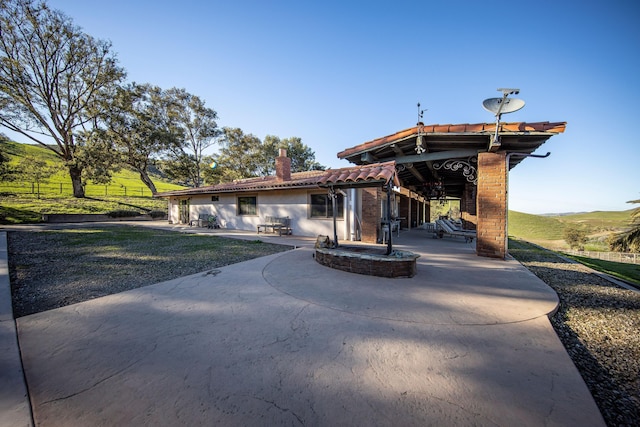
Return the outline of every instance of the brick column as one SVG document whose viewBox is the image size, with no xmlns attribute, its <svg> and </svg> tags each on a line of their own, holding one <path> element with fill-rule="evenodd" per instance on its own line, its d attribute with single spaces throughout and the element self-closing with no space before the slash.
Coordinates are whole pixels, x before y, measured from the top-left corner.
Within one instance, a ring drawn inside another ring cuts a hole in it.
<svg viewBox="0 0 640 427">
<path fill-rule="evenodd" d="M 361 220 L 362 226 L 361 241 L 368 243 L 376 243 L 378 238 L 380 223 L 380 190 L 377 188 L 364 188 L 362 191 L 362 216 Z"/>
<path fill-rule="evenodd" d="M 466 182 L 464 188 L 462 197 L 460 201 L 460 205 L 461 215 L 465 229 L 475 230 L 477 229 L 476 202 L 476 185 L 472 183 Z"/>
<path fill-rule="evenodd" d="M 507 249 L 506 232 L 507 216 L 507 197 L 506 190 L 507 180 L 506 153 L 487 153 L 478 153 L 477 215 L 477 238 L 476 251 L 479 256 L 505 259 Z"/>
</svg>

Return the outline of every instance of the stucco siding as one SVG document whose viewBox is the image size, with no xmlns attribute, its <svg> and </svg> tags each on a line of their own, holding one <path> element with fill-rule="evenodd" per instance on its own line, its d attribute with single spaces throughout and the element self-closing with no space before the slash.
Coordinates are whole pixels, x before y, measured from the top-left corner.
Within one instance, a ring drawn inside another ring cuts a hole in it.
<svg viewBox="0 0 640 427">
<path fill-rule="evenodd" d="M 333 218 L 319 219 L 309 217 L 309 194 L 323 194 L 324 191 L 292 190 L 285 191 L 272 191 L 256 193 L 234 193 L 213 195 L 218 199 L 212 201 L 212 194 L 191 196 L 189 200 L 189 219 L 196 219 L 203 214 L 217 215 L 221 228 L 253 231 L 257 231 L 257 226 L 264 223 L 267 216 L 290 218 L 293 234 L 302 236 L 333 235 Z M 253 196 L 257 197 L 256 215 L 239 215 L 237 211 L 237 196 Z M 169 221 L 179 222 L 179 198 L 171 198 Z M 340 238 L 344 233 L 344 220 L 338 220 L 337 225 Z"/>
</svg>

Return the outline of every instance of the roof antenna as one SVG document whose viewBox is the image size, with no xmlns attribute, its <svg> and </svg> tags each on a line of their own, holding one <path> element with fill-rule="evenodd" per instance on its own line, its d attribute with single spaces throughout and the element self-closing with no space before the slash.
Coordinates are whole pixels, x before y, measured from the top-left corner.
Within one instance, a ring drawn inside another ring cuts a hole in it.
<svg viewBox="0 0 640 427">
<path fill-rule="evenodd" d="M 425 152 L 426 150 L 423 145 L 423 136 L 424 124 L 422 121 L 424 112 L 428 110 L 425 109 L 421 110 L 420 107 L 421 105 L 418 101 L 417 105 L 418 111 L 418 120 L 417 124 L 418 130 L 418 135 L 416 140 L 416 144 L 415 151 L 419 155 Z"/>
</svg>

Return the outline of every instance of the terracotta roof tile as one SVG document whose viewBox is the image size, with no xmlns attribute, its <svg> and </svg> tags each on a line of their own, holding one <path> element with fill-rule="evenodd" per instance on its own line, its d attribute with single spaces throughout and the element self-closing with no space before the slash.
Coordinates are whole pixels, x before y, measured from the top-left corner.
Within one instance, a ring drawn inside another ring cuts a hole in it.
<svg viewBox="0 0 640 427">
<path fill-rule="evenodd" d="M 351 183 L 361 183 L 369 181 L 375 183 L 382 181 L 387 182 L 392 178 L 395 185 L 399 185 L 395 171 L 395 161 L 383 163 L 357 166 L 335 169 L 329 169 L 325 171 L 312 171 L 292 173 L 291 180 L 285 181 L 278 180 L 275 176 L 271 176 L 238 180 L 231 182 L 202 187 L 158 193 L 155 197 L 166 197 L 170 196 L 241 192 L 298 188 L 315 188 L 332 184 Z"/>
<path fill-rule="evenodd" d="M 391 162 L 363 165 L 326 171 L 326 175 L 321 178 L 319 184 L 323 185 L 347 183 L 361 183 L 369 181 L 376 182 L 387 182 L 393 178 L 395 185 L 399 185 L 395 172 L 395 161 Z"/>
<path fill-rule="evenodd" d="M 354 154 L 363 152 L 401 140 L 405 139 L 417 134 L 419 128 L 416 126 L 384 137 L 378 138 L 344 150 L 336 155 L 340 159 L 346 158 Z M 423 132 L 441 134 L 454 133 L 458 134 L 463 133 L 474 133 L 491 132 L 495 131 L 495 123 L 481 123 L 477 124 L 435 124 L 423 126 Z M 550 122 L 546 122 L 524 123 L 525 122 L 501 123 L 501 132 L 528 132 L 563 133 L 566 127 L 566 122 Z"/>
</svg>

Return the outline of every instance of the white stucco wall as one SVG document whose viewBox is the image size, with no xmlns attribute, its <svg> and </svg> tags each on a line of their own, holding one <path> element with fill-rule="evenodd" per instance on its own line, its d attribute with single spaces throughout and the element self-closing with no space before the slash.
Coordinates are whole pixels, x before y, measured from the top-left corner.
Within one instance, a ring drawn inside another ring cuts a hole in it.
<svg viewBox="0 0 640 427">
<path fill-rule="evenodd" d="M 265 191 L 258 193 L 241 193 L 217 194 L 218 201 L 212 201 L 212 195 L 191 196 L 189 200 L 189 215 L 191 220 L 196 219 L 202 214 L 209 214 L 216 215 L 222 228 L 242 230 L 257 231 L 257 226 L 265 222 L 265 216 L 290 217 L 292 230 L 294 235 L 314 237 L 318 235 L 326 235 L 333 236 L 333 218 L 322 219 L 310 218 L 309 194 L 327 194 L 324 190 L 317 191 L 303 190 L 281 190 L 279 191 Z M 257 196 L 257 215 L 237 215 L 237 200 L 237 196 Z M 179 198 L 174 197 L 170 199 L 169 220 L 175 223 L 179 223 Z M 350 234 L 349 230 L 345 230 L 345 221 L 338 219 L 337 224 L 338 235 L 339 239 L 347 239 Z"/>
</svg>

